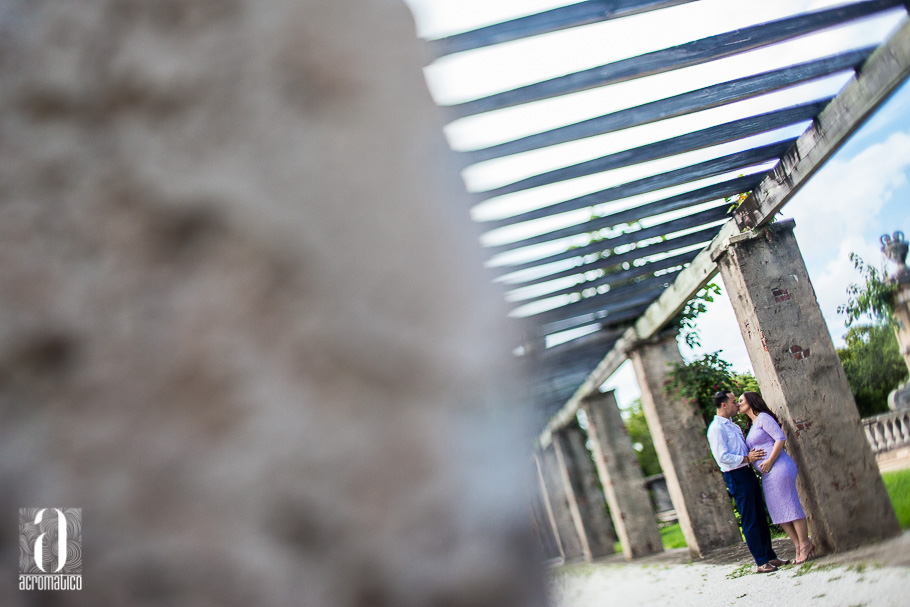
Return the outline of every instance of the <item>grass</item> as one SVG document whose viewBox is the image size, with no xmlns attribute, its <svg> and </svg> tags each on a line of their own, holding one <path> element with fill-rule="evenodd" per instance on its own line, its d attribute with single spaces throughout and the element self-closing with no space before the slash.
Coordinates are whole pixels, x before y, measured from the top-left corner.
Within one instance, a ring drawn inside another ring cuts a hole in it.
<svg viewBox="0 0 910 607">
<path fill-rule="evenodd" d="M 665 549 L 682 548 L 688 546 L 687 545 L 678 522 L 660 529 L 661 538 Z"/>
<path fill-rule="evenodd" d="M 910 528 L 910 469 L 882 473 L 882 478 L 897 515 L 901 528 Z"/>
</svg>

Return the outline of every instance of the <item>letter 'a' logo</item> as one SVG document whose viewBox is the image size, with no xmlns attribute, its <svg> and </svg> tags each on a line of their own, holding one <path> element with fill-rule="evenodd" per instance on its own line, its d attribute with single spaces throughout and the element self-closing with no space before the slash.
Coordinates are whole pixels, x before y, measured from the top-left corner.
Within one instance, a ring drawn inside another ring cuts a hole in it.
<svg viewBox="0 0 910 607">
<path fill-rule="evenodd" d="M 68 575 L 81 574 L 82 560 L 81 548 L 82 534 L 82 508 L 61 508 L 23 508 L 19 509 L 20 537 L 20 574 L 33 575 Z"/>
<path fill-rule="evenodd" d="M 61 509 L 53 508 L 57 515 L 57 567 L 55 572 L 61 572 L 67 560 L 67 530 L 66 519 Z M 34 548 L 34 557 L 35 563 L 41 572 L 46 572 L 43 565 L 44 559 L 44 538 L 47 534 L 43 532 L 38 535 L 35 541 Z M 35 525 L 40 527 L 46 509 L 43 508 L 38 511 L 34 520 Z"/>
</svg>

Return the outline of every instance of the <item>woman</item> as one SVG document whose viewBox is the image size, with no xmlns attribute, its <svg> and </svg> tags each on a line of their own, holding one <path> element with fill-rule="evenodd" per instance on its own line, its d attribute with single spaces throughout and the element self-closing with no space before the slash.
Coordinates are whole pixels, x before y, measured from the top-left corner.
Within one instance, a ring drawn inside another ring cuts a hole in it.
<svg viewBox="0 0 910 607">
<path fill-rule="evenodd" d="M 771 412 L 759 394 L 752 392 L 745 392 L 740 397 L 738 403 L 738 412 L 747 416 L 749 420 L 749 429 L 746 441 L 750 450 L 754 448 L 764 449 L 767 454 L 765 458 L 754 462 L 753 466 L 760 472 L 762 479 L 762 486 L 768 511 L 774 524 L 780 525 L 785 531 L 796 548 L 796 558 L 794 563 L 801 564 L 814 556 L 815 547 L 808 537 L 807 522 L 796 491 L 797 466 L 783 449 L 786 438 L 775 415 Z"/>
</svg>

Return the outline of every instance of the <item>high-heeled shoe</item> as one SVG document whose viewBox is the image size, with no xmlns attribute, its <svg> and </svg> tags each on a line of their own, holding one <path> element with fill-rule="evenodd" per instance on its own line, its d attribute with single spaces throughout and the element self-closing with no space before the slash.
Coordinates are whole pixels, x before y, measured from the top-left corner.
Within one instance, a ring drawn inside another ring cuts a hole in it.
<svg viewBox="0 0 910 607">
<path fill-rule="evenodd" d="M 802 564 L 809 560 L 815 556 L 816 549 L 814 543 L 810 542 L 809 547 L 805 551 L 801 549 L 798 552 L 797 557 L 794 561 L 794 564 Z"/>
</svg>

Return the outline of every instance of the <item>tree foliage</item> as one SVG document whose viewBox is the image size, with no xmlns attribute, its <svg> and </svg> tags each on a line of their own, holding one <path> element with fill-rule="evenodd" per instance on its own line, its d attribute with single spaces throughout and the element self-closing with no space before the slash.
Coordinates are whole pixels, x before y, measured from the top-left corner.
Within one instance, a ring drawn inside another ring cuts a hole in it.
<svg viewBox="0 0 910 607">
<path fill-rule="evenodd" d="M 730 370 L 731 364 L 720 357 L 720 350 L 705 355 L 690 362 L 672 363 L 669 375 L 670 380 L 663 390 L 670 395 L 684 399 L 694 406 L 702 416 L 706 425 L 714 418 L 716 411 L 713 401 L 714 394 L 720 390 L 731 391 L 738 395 L 745 391 L 760 392 L 756 379 L 751 373 L 735 373 Z"/>
<path fill-rule="evenodd" d="M 851 252 L 850 259 L 863 278 L 863 284 L 851 284 L 847 289 L 847 304 L 838 307 L 838 313 L 845 314 L 848 331 L 844 337 L 846 344 L 838 353 L 861 416 L 866 417 L 888 411 L 887 395 L 907 378 L 907 369 L 899 350 L 895 334 L 894 301 L 897 285 L 888 279 L 886 271 L 866 264 L 857 254 Z M 872 319 L 872 324 L 857 324 L 864 317 Z"/>
<path fill-rule="evenodd" d="M 837 312 L 846 316 L 845 326 L 849 327 L 866 315 L 872 318 L 874 322 L 893 324 L 893 302 L 897 287 L 895 283 L 889 281 L 885 270 L 876 268 L 867 264 L 855 253 L 850 253 L 849 257 L 855 267 L 863 276 L 863 284 L 850 284 L 847 289 L 848 302 L 838 307 Z"/>
<path fill-rule="evenodd" d="M 664 389 L 670 395 L 684 399 L 695 407 L 705 420 L 706 424 L 714 417 L 716 409 L 713 404 L 713 394 L 722 389 L 730 389 L 731 380 L 730 363 L 720 358 L 720 350 L 705 355 L 690 362 L 672 363 L 669 375 L 670 380 Z"/>
<path fill-rule="evenodd" d="M 837 350 L 861 417 L 865 417 L 887 412 L 887 394 L 908 378 L 908 371 L 900 352 L 893 328 L 890 323 L 880 322 L 875 324 L 852 326 L 845 336 L 846 347 Z"/>
<path fill-rule="evenodd" d="M 662 472 L 650 432 L 645 418 L 640 399 L 636 399 L 630 406 L 630 415 L 625 421 L 628 433 L 636 452 L 637 458 L 644 476 L 651 476 Z"/>
</svg>

